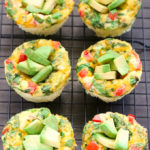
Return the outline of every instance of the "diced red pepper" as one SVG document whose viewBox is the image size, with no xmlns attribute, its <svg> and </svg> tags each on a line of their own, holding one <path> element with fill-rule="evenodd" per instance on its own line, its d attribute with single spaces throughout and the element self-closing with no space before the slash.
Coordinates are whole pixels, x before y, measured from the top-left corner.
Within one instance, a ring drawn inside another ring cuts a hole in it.
<svg viewBox="0 0 150 150">
<path fill-rule="evenodd" d="M 29 81 L 28 84 L 28 88 L 32 91 L 29 92 L 31 95 L 35 92 L 37 88 L 37 84 L 33 82 Z"/>
<path fill-rule="evenodd" d="M 86 82 L 88 83 L 84 83 L 85 88 L 89 89 L 87 90 L 91 89 L 92 85 L 92 83 L 90 82 Z"/>
<path fill-rule="evenodd" d="M 108 15 L 109 18 L 113 21 L 117 18 L 118 14 L 119 13 L 111 13 L 111 11 Z"/>
<path fill-rule="evenodd" d="M 88 73 L 89 72 L 85 69 L 83 69 L 79 72 L 79 76 L 82 78 L 85 77 Z"/>
<path fill-rule="evenodd" d="M 58 49 L 60 46 L 61 45 L 60 42 L 54 41 L 52 41 L 52 46 L 54 49 Z"/>
<path fill-rule="evenodd" d="M 79 13 L 81 17 L 84 17 L 85 15 L 84 10 L 79 10 Z"/>
<path fill-rule="evenodd" d="M 4 7 L 8 7 L 8 5 L 7 1 L 5 1 L 4 6 Z"/>
<path fill-rule="evenodd" d="M 93 56 L 92 55 L 88 50 L 88 49 L 84 51 L 84 56 L 87 61 L 91 62 L 93 60 Z"/>
<path fill-rule="evenodd" d="M 9 58 L 5 61 L 6 63 L 7 64 L 12 63 L 12 62 Z"/>
<path fill-rule="evenodd" d="M 21 53 L 19 58 L 18 63 L 22 62 L 23 61 L 27 60 L 27 56 L 23 53 Z"/>
<path fill-rule="evenodd" d="M 87 145 L 86 150 L 99 150 L 99 147 L 95 141 L 92 141 Z"/>
<path fill-rule="evenodd" d="M 115 97 L 116 96 L 120 96 L 124 94 L 125 92 L 125 86 L 122 86 L 114 92 Z"/>
<path fill-rule="evenodd" d="M 142 66 L 142 63 L 139 57 L 135 51 L 132 51 L 132 53 L 136 58 L 137 59 L 136 66 L 136 70 L 141 70 Z"/>
<path fill-rule="evenodd" d="M 2 135 L 3 135 L 9 131 L 9 128 L 8 127 L 6 128 L 2 131 Z"/>
<path fill-rule="evenodd" d="M 131 125 L 133 125 L 134 124 L 135 116 L 130 114 L 128 116 L 128 120 Z"/>
<path fill-rule="evenodd" d="M 135 143 L 134 145 L 133 145 L 128 149 L 131 150 L 142 150 L 144 148 L 140 147 L 136 147 Z"/>
<path fill-rule="evenodd" d="M 92 120 L 93 122 L 97 122 L 102 123 L 102 120 L 101 120 L 99 115 L 95 115 L 93 119 Z"/>
</svg>

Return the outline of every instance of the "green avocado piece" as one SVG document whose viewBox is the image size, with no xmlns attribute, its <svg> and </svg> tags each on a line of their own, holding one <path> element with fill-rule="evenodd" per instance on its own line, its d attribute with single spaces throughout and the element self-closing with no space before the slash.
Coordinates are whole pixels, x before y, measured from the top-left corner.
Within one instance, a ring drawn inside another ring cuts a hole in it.
<svg viewBox="0 0 150 150">
<path fill-rule="evenodd" d="M 95 71 L 95 73 L 101 73 L 110 72 L 111 71 L 110 68 L 110 64 L 104 64 L 106 65 L 96 66 Z"/>
<path fill-rule="evenodd" d="M 47 145 L 57 148 L 60 148 L 60 133 L 57 131 L 47 126 L 45 126 L 42 131 L 40 135 L 40 142 Z"/>
<path fill-rule="evenodd" d="M 28 126 L 24 128 L 24 132 L 25 131 L 29 134 L 33 135 L 34 134 L 40 134 L 44 126 L 43 125 L 41 121 L 39 120 L 34 120 L 33 122 L 28 125 Z"/>
<path fill-rule="evenodd" d="M 46 59 L 44 59 L 46 58 L 41 55 L 34 53 L 36 52 L 31 49 L 25 49 L 24 53 L 25 53 L 27 57 L 33 61 L 34 61 L 42 65 L 46 66 L 50 65 L 50 61 L 49 61 Z"/>
<path fill-rule="evenodd" d="M 41 13 L 46 14 L 47 15 L 51 13 L 51 12 L 54 8 L 56 4 L 56 0 L 46 0 L 46 1 L 42 9 Z"/>
<path fill-rule="evenodd" d="M 103 133 L 109 137 L 111 138 L 115 138 L 117 134 L 117 131 L 115 127 L 113 119 L 110 119 L 100 125 L 100 127 Z"/>
<path fill-rule="evenodd" d="M 45 66 L 39 64 L 35 62 L 28 58 L 27 61 L 30 71 L 31 70 L 37 73 L 39 71 L 45 67 Z"/>
<path fill-rule="evenodd" d="M 38 49 L 36 49 L 35 53 L 44 57 L 46 58 L 44 59 L 48 59 L 50 55 L 54 50 L 51 46 L 43 46 L 39 47 Z"/>
<path fill-rule="evenodd" d="M 111 80 L 116 79 L 116 71 L 109 71 L 111 72 L 101 73 L 94 73 L 94 76 L 96 80 Z"/>
<path fill-rule="evenodd" d="M 96 0 L 97 2 L 102 4 L 106 5 L 110 4 L 113 0 Z"/>
<path fill-rule="evenodd" d="M 101 4 L 100 4 L 95 0 L 89 0 L 89 2 L 88 2 L 91 7 L 97 11 L 101 13 L 107 13 L 108 12 L 108 8 L 105 6 Z"/>
<path fill-rule="evenodd" d="M 31 71 L 27 62 L 28 61 L 22 61 L 24 62 L 20 62 L 17 66 L 16 68 L 20 71 L 28 75 L 32 75 L 31 76 L 36 74 L 36 71 L 32 70 Z"/>
<path fill-rule="evenodd" d="M 115 149 L 120 150 L 128 150 L 128 145 L 129 135 L 129 131 L 121 128 L 118 132 L 117 135 L 114 146 Z"/>
<path fill-rule="evenodd" d="M 52 71 L 52 66 L 50 65 L 48 66 L 47 66 L 44 68 L 33 77 L 32 77 L 31 81 L 32 79 L 32 81 L 37 83 L 42 81 L 46 79 Z"/>
<path fill-rule="evenodd" d="M 27 135 L 26 137 L 25 135 L 25 140 L 23 141 L 23 145 L 25 150 L 53 150 L 53 147 L 40 143 L 40 135 Z"/>
<path fill-rule="evenodd" d="M 98 133 L 94 135 L 93 136 L 97 142 L 101 143 L 103 145 L 108 148 L 113 149 L 114 149 L 114 146 L 115 140 L 109 138 L 100 133 Z"/>
<path fill-rule="evenodd" d="M 28 5 L 26 8 L 26 11 L 33 13 L 38 13 L 42 10 L 38 8 L 37 8 L 32 5 Z"/>
<path fill-rule="evenodd" d="M 31 5 L 37 8 L 41 8 L 43 6 L 44 0 L 22 0 L 22 3 L 26 5 Z"/>
<path fill-rule="evenodd" d="M 114 60 L 114 64 L 117 69 L 117 70 L 122 76 L 128 73 L 129 71 L 129 66 L 127 62 L 126 61 L 125 57 L 122 55 L 120 56 L 115 59 Z"/>
<path fill-rule="evenodd" d="M 117 69 L 114 63 L 114 61 L 111 61 L 110 63 L 110 67 L 112 71 L 117 71 Z"/>
<path fill-rule="evenodd" d="M 114 58 L 116 58 L 120 56 L 120 54 L 112 50 L 108 50 L 106 53 L 106 54 L 110 54 L 114 56 Z"/>
<path fill-rule="evenodd" d="M 113 0 L 112 3 L 109 4 L 108 7 L 109 10 L 112 10 L 123 4 L 125 1 L 126 0 Z"/>
<path fill-rule="evenodd" d="M 58 122 L 57 118 L 53 115 L 50 115 L 50 116 L 43 120 L 42 123 L 47 126 L 57 131 L 58 131 Z"/>
</svg>

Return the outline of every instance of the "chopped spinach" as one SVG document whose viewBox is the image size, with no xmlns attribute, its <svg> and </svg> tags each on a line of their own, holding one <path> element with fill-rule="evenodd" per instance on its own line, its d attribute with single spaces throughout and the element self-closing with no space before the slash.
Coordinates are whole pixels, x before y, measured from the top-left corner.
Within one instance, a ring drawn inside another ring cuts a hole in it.
<svg viewBox="0 0 150 150">
<path fill-rule="evenodd" d="M 57 4 L 62 5 L 64 4 L 64 0 L 57 0 Z"/>
<path fill-rule="evenodd" d="M 64 132 L 61 132 L 60 135 L 62 138 L 66 136 L 65 135 Z"/>
<path fill-rule="evenodd" d="M 45 23 L 51 24 L 52 22 L 50 17 L 47 17 L 45 21 L 47 22 Z"/>
<path fill-rule="evenodd" d="M 46 85 L 41 88 L 41 89 L 44 94 L 48 95 L 52 92 L 50 90 L 51 86 L 50 85 L 46 86 Z"/>
<path fill-rule="evenodd" d="M 7 68 L 10 72 L 13 68 L 13 65 L 11 61 L 7 66 Z"/>
<path fill-rule="evenodd" d="M 101 17 L 99 13 L 95 12 L 93 16 L 90 18 L 92 26 L 96 28 L 97 27 L 102 27 L 102 24 L 101 26 L 100 21 Z"/>
<path fill-rule="evenodd" d="M 44 22 L 44 20 L 38 16 L 33 14 L 33 18 L 39 23 L 40 23 L 40 24 Z"/>
<path fill-rule="evenodd" d="M 52 17 L 54 19 L 59 19 L 62 15 L 62 13 L 58 12 L 57 12 L 53 14 Z"/>
<path fill-rule="evenodd" d="M 136 84 L 136 83 L 140 80 L 136 77 L 131 76 L 130 79 L 130 83 L 132 86 Z"/>
<path fill-rule="evenodd" d="M 41 108 L 39 114 L 37 115 L 40 115 L 43 119 L 47 118 L 50 113 L 51 113 L 49 109 L 47 108 Z"/>
<path fill-rule="evenodd" d="M 67 146 L 71 148 L 73 145 L 74 140 L 72 139 L 68 140 L 65 144 L 65 146 Z"/>
<path fill-rule="evenodd" d="M 86 64 L 82 64 L 79 66 L 77 66 L 76 71 L 78 73 L 84 68 L 88 68 L 89 71 L 93 73 L 94 71 L 94 70 L 90 65 L 89 63 L 84 63 Z"/>
</svg>

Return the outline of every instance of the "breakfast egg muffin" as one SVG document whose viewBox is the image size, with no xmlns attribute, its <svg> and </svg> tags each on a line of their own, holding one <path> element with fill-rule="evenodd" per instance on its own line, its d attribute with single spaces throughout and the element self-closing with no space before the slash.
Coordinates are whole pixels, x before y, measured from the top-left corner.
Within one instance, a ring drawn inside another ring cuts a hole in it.
<svg viewBox="0 0 150 150">
<path fill-rule="evenodd" d="M 78 10 L 81 18 L 84 23 L 91 29 L 95 32 L 97 36 L 102 37 L 112 37 L 119 36 L 126 32 L 130 30 L 132 26 L 141 7 L 142 1 L 138 0 L 80 0 L 78 7 Z"/>
<path fill-rule="evenodd" d="M 45 102 L 52 101 L 59 96 L 64 88 L 70 77 L 71 68 L 68 53 L 65 49 L 60 43 L 60 42 L 50 40 L 40 39 L 39 40 L 35 40 L 24 43 L 15 49 L 12 54 L 9 58 L 5 60 L 5 73 L 6 79 L 9 85 L 21 96 L 26 100 L 38 103 L 39 102 Z"/>
<path fill-rule="evenodd" d="M 132 48 L 130 44 L 124 41 L 123 41 L 116 39 L 109 38 L 98 42 L 82 52 L 81 56 L 78 60 L 76 68 L 77 77 L 80 82 L 83 86 L 85 88 L 86 92 L 92 96 L 97 97 L 102 100 L 106 102 L 113 102 L 121 98 L 132 91 L 138 83 L 140 81 L 142 73 L 142 64 L 138 54 Z"/>
<path fill-rule="evenodd" d="M 146 129 L 139 124 L 135 119 L 134 115 L 129 114 L 128 116 L 123 115 L 118 113 L 108 112 L 106 112 L 108 113 L 95 115 L 93 119 L 86 124 L 83 130 L 82 141 L 82 150 L 132 150 L 148 150 L 148 136 L 147 129 Z"/>
<path fill-rule="evenodd" d="M 2 138 L 3 146 L 4 150 L 56 150 L 54 149 L 63 150 L 73 150 L 75 147 L 75 140 L 73 130 L 71 125 L 67 118 L 59 115 L 53 115 L 48 108 L 37 108 L 35 109 L 30 109 L 17 114 L 10 119 L 5 126 L 2 132 Z"/>
<path fill-rule="evenodd" d="M 13 20 L 21 29 L 27 32 L 38 35 L 43 35 L 48 36 L 46 35 L 51 35 L 57 32 L 65 22 L 72 11 L 74 6 L 74 1 L 72 0 L 5 0 L 5 4 L 6 12 L 9 18 Z"/>
</svg>

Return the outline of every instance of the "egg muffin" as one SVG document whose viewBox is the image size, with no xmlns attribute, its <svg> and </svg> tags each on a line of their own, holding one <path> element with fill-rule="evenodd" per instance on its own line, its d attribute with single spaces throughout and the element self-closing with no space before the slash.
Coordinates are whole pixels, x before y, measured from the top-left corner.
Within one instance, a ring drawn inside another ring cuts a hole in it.
<svg viewBox="0 0 150 150">
<path fill-rule="evenodd" d="M 139 0 L 80 0 L 78 7 L 78 10 L 81 18 L 84 23 L 91 29 L 95 32 L 97 36 L 102 37 L 112 37 L 119 36 L 126 32 L 130 30 L 135 20 L 139 10 L 140 10 L 142 2 Z"/>
<path fill-rule="evenodd" d="M 147 129 L 146 129 L 139 124 L 135 119 L 134 115 L 129 114 L 128 116 L 123 115 L 118 113 L 108 112 L 104 114 L 99 114 L 95 115 L 91 122 L 90 120 L 85 126 L 84 126 L 82 138 L 82 150 L 105 150 L 109 149 L 120 150 L 148 150 L 148 136 Z"/>
<path fill-rule="evenodd" d="M 113 102 L 121 98 L 132 91 L 138 83 L 140 81 L 142 73 L 142 64 L 138 54 L 132 48 L 130 44 L 124 41 L 123 41 L 116 39 L 110 39 L 110 38 L 98 42 L 82 52 L 81 56 L 78 60 L 76 68 L 77 77 L 80 82 L 83 86 L 85 88 L 86 92 L 92 96 L 97 97 L 102 100 L 106 102 Z"/>
<path fill-rule="evenodd" d="M 41 102 L 45 102 L 52 101 L 59 96 L 67 83 L 70 77 L 71 68 L 68 53 L 65 49 L 60 43 L 60 42 L 49 40 L 41 39 L 39 40 L 35 40 L 24 43 L 15 49 L 12 54 L 9 58 L 5 60 L 5 73 L 6 79 L 9 85 L 21 96 L 26 100 L 38 103 Z"/>
<path fill-rule="evenodd" d="M 51 35 L 57 32 L 65 22 L 72 11 L 74 6 L 74 1 L 72 0 L 5 0 L 5 4 L 6 12 L 9 18 L 13 20 L 21 29 L 32 34 L 41 35 L 46 35 L 44 36 Z"/>
<path fill-rule="evenodd" d="M 2 132 L 2 138 L 3 146 L 4 150 L 12 149 L 15 150 L 51 150 L 55 149 L 62 150 L 73 150 L 75 147 L 75 142 L 73 130 L 71 125 L 67 118 L 59 115 L 53 115 L 48 108 L 38 108 L 34 109 L 30 109 L 19 113 L 12 117 L 7 123 L 4 128 Z"/>
</svg>

